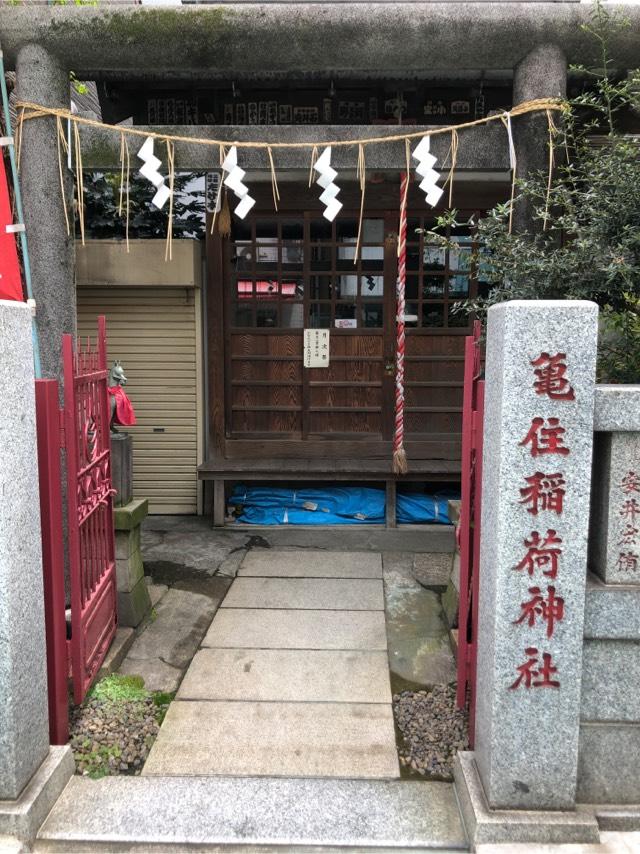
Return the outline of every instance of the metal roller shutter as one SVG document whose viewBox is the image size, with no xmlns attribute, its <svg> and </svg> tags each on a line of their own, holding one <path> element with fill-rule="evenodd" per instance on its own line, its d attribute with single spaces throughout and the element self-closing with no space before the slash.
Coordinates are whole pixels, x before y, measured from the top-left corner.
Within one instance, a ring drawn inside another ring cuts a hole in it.
<svg viewBox="0 0 640 854">
<path fill-rule="evenodd" d="M 80 336 L 95 335 L 96 319 L 99 314 L 107 315 L 108 360 L 120 359 L 128 379 L 127 390 L 136 410 L 137 425 L 128 429 L 134 440 L 133 480 L 134 496 L 149 498 L 150 514 L 189 514 L 198 512 L 198 487 L 196 470 L 199 456 L 198 425 L 199 292 L 193 288 L 105 287 L 84 286 L 78 289 L 78 332 Z"/>
</svg>

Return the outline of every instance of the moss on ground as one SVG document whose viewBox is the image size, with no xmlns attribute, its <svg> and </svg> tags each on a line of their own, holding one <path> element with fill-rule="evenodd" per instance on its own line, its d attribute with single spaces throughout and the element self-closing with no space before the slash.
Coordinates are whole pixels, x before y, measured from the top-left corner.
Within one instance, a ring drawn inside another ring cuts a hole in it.
<svg viewBox="0 0 640 854">
<path fill-rule="evenodd" d="M 138 676 L 130 676 L 118 674 L 111 674 L 98 682 L 92 687 L 88 694 L 88 699 L 94 698 L 101 700 L 116 702 L 132 701 L 145 699 L 151 694 L 144 689 L 144 680 Z"/>
</svg>

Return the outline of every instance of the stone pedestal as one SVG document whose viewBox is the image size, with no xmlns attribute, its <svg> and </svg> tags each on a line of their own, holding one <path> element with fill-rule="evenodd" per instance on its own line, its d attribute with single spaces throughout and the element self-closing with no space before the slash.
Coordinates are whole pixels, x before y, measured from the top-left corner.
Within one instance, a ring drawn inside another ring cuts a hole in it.
<svg viewBox="0 0 640 854">
<path fill-rule="evenodd" d="M 548 845 L 579 843 L 598 843 L 600 839 L 599 826 L 594 814 L 589 811 L 567 810 L 563 811 L 513 810 L 491 809 L 488 805 L 484 788 L 472 752 L 462 752 L 457 754 L 454 764 L 454 782 L 462 819 L 472 851 L 480 845 L 498 846 L 510 843 Z"/>
<path fill-rule="evenodd" d="M 31 839 L 73 772 L 73 761 L 69 748 L 49 748 L 48 703 L 39 491 L 37 460 L 34 375 L 30 309 L 23 303 L 0 301 L 0 388 L 3 404 L 0 408 L 0 637 L 0 835 L 12 835 L 24 840 Z"/>
<path fill-rule="evenodd" d="M 118 604 L 118 622 L 120 626 L 136 627 L 151 609 L 151 603 L 145 580 L 140 541 L 140 525 L 148 513 L 148 499 L 134 499 L 124 506 L 114 508 L 114 515 Z"/>
<path fill-rule="evenodd" d="M 456 776 L 459 797 L 470 813 L 467 830 L 477 843 L 476 825 L 488 824 L 493 841 L 595 841 L 595 821 L 566 821 L 575 812 L 591 463 L 598 306 L 584 301 L 513 301 L 490 308 L 488 315 L 485 397 L 475 738 L 475 752 Z M 513 825 L 512 836 L 500 835 L 505 820 Z M 542 832 L 545 826 L 556 827 L 551 837 Z M 542 822 L 539 814 L 554 813 Z"/>
<path fill-rule="evenodd" d="M 120 507 L 129 504 L 133 497 L 132 485 L 133 473 L 133 446 L 132 437 L 126 433 L 111 433 L 111 464 L 112 484 L 116 492 L 114 499 L 114 507 Z"/>
<path fill-rule="evenodd" d="M 9 801 L 0 800 L 0 837 L 12 837 L 28 844 L 32 843 L 40 827 L 67 785 L 74 772 L 74 760 L 70 745 L 50 747 L 43 761 L 17 799 Z M 0 842 L 0 850 L 3 850 Z"/>
</svg>

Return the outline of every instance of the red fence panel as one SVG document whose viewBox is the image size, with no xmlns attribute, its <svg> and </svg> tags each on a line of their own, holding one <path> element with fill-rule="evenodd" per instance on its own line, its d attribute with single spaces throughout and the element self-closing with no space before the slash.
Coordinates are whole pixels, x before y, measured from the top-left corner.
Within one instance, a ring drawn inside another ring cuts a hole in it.
<svg viewBox="0 0 640 854">
<path fill-rule="evenodd" d="M 49 722 L 50 743 L 56 745 L 66 744 L 69 737 L 68 679 L 69 671 L 66 630 L 63 531 L 60 458 L 61 448 L 60 414 L 58 398 L 58 383 L 54 380 L 36 380 L 36 408 L 43 572 L 47 662 Z"/>
<path fill-rule="evenodd" d="M 482 460 L 482 438 L 484 403 L 484 382 L 480 378 L 482 369 L 480 344 L 481 324 L 476 320 L 472 335 L 465 339 L 465 353 L 463 407 L 461 509 L 458 536 L 460 555 L 460 591 L 458 624 L 457 703 L 460 708 L 464 707 L 469 698 L 470 732 L 470 743 L 473 748 L 475 719 L 476 658 L 479 577 L 480 512 L 481 508 Z"/>
<path fill-rule="evenodd" d="M 81 703 L 103 661 L 116 630 L 116 591 L 115 556 L 110 459 L 110 408 L 107 389 L 106 332 L 104 316 L 98 318 L 98 337 L 95 346 L 90 340 L 74 349 L 72 335 L 63 335 L 64 387 L 64 426 L 67 470 L 68 512 L 68 540 L 71 588 L 71 653 L 75 703 Z"/>
</svg>

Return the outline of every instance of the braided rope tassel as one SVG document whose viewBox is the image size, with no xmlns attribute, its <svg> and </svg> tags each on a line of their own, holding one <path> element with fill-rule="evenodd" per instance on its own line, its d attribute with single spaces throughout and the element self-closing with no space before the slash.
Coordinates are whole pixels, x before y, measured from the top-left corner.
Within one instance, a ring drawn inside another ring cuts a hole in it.
<svg viewBox="0 0 640 854">
<path fill-rule="evenodd" d="M 396 327 L 397 331 L 396 354 L 395 422 L 393 453 L 393 471 L 397 474 L 406 474 L 408 469 L 406 454 L 403 446 L 404 432 L 404 367 L 405 345 L 405 308 L 406 262 L 407 201 L 409 172 L 402 172 L 400 196 L 401 200 L 398 242 L 398 272 L 396 293 L 397 299 L 397 310 Z"/>
</svg>

